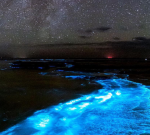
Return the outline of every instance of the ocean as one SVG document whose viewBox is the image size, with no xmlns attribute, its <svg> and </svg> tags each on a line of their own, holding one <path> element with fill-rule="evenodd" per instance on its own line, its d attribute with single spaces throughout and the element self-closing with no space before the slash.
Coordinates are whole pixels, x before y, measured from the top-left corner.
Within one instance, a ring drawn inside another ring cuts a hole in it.
<svg viewBox="0 0 150 135">
<path fill-rule="evenodd" d="M 134 60 L 120 59 L 112 60 L 108 59 L 86 60 L 80 59 L 76 60 L 56 59 L 41 59 L 37 60 L 29 59 L 15 59 L 11 60 L 1 60 L 0 63 L 0 129 L 0 135 L 52 135 L 56 134 L 67 135 L 101 135 L 113 135 L 127 134 L 134 135 L 146 135 L 150 134 L 150 83 L 149 60 L 138 59 Z"/>
</svg>

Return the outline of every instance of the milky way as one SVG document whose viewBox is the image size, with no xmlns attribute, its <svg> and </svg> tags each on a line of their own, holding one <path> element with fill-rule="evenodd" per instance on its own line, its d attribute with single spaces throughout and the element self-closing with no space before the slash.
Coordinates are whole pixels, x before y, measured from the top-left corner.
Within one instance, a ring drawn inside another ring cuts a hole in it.
<svg viewBox="0 0 150 135">
<path fill-rule="evenodd" d="M 76 43 L 99 42 L 116 40 L 131 40 L 135 37 L 143 37 L 150 38 L 150 32 L 149 34 L 150 26 L 149 27 L 150 20 L 150 0 L 89 0 L 85 1 L 81 0 L 1 0 L 0 5 L 0 38 L 1 36 L 0 44 L 40 44 L 47 43 L 45 44 L 66 43 Z M 110 29 L 103 29 L 108 28 Z"/>
</svg>

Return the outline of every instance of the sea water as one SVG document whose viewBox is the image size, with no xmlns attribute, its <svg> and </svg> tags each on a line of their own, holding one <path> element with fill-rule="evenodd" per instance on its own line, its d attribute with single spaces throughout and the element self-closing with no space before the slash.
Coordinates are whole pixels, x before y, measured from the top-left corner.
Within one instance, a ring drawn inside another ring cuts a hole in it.
<svg viewBox="0 0 150 135">
<path fill-rule="evenodd" d="M 91 94 L 83 95 L 78 98 L 53 106 L 37 111 L 31 116 L 27 118 L 23 121 L 11 127 L 5 131 L 1 132 L 0 135 L 137 135 L 141 134 L 142 135 L 146 135 L 150 134 L 150 91 L 148 87 L 142 84 L 127 80 L 128 79 L 123 79 L 117 78 L 119 79 L 114 79 L 96 80 L 96 84 L 97 83 L 103 86 L 103 88 L 93 92 Z"/>
</svg>

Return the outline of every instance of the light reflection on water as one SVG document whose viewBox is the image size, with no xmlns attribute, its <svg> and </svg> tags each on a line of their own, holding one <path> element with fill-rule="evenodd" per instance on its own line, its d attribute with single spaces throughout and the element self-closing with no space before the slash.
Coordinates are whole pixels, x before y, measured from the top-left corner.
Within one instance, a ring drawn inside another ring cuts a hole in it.
<svg viewBox="0 0 150 135">
<path fill-rule="evenodd" d="M 55 106 L 50 107 L 36 112 L 25 120 L 18 124 L 1 133 L 1 135 L 51 135 L 57 134 L 58 135 L 95 135 L 104 134 L 102 135 L 111 134 L 129 134 L 134 135 L 139 134 L 150 133 L 150 100 L 149 102 L 150 93 L 149 89 L 144 85 L 137 83 L 124 79 L 107 79 L 105 80 L 100 80 L 96 81 L 104 87 L 101 89 L 88 95 L 84 95 L 80 98 L 69 101 L 65 103 L 61 103 Z"/>
</svg>

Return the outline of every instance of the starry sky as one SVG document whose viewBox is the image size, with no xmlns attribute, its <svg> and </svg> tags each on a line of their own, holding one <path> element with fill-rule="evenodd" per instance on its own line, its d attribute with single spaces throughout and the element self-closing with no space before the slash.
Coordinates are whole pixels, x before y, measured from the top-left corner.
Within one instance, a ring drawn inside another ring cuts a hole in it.
<svg viewBox="0 0 150 135">
<path fill-rule="evenodd" d="M 59 44 L 79 44 L 96 43 L 100 43 L 108 41 L 114 41 L 118 42 L 123 41 L 132 41 L 136 37 L 141 37 L 145 39 L 149 40 L 150 36 L 150 0 L 0 0 L 0 46 L 5 50 L 7 45 L 16 46 L 28 46 L 46 44 L 52 45 Z M 9 49 L 10 53 L 13 49 Z"/>
</svg>

